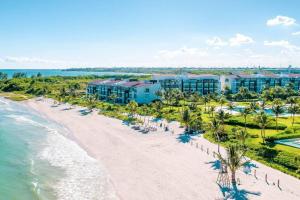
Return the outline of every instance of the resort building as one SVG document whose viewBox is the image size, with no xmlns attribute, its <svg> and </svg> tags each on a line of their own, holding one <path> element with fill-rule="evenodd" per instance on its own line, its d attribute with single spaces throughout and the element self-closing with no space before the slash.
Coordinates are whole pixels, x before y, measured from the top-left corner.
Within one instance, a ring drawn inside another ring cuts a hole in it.
<svg viewBox="0 0 300 200">
<path fill-rule="evenodd" d="M 221 79 L 222 90 L 225 90 L 226 86 L 233 93 L 237 93 L 241 87 L 249 88 L 248 89 L 249 91 L 254 92 L 260 93 L 262 92 L 264 88 L 279 86 L 283 87 L 289 85 L 287 84 L 292 83 L 294 86 L 294 90 L 299 90 L 300 86 L 300 74 L 253 74 L 249 75 L 241 74 L 240 75 L 236 75 L 222 76 Z"/>
<path fill-rule="evenodd" d="M 213 93 L 220 93 L 221 89 L 220 81 L 220 77 L 216 75 L 204 74 L 200 75 L 177 75 L 179 76 L 171 75 L 159 75 L 153 76 L 151 81 L 154 83 L 158 83 L 160 84 L 162 89 L 167 90 L 174 89 L 178 89 L 183 92 L 192 93 L 197 93 L 200 95 L 205 95 Z"/>
<path fill-rule="evenodd" d="M 112 101 L 119 103 L 126 104 L 131 101 L 136 101 L 137 103 L 144 104 L 150 103 L 160 98 L 156 94 L 160 89 L 160 84 L 157 84 L 145 81 L 127 80 L 109 80 L 97 80 L 89 83 L 87 89 L 87 94 L 89 95 L 93 94 L 98 96 L 99 100 Z"/>
</svg>

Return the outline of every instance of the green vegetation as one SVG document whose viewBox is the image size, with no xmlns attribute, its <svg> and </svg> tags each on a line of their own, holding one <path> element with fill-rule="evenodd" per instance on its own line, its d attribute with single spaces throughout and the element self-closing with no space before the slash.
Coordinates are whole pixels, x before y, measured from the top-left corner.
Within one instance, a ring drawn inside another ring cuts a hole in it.
<svg viewBox="0 0 300 200">
<path fill-rule="evenodd" d="M 95 79 L 110 78 L 113 76 L 101 76 L 62 77 L 58 76 L 52 77 L 42 77 L 41 75 L 28 78 L 22 74 L 16 74 L 13 79 L 8 79 L 4 74 L 0 74 L 0 85 L 1 95 L 14 100 L 24 100 L 32 97 L 43 96 L 55 99 L 58 102 L 67 102 L 71 104 L 87 107 L 91 111 L 98 109 L 99 113 L 108 116 L 131 122 L 140 121 L 139 116 L 154 116 L 158 118 L 164 118 L 170 121 L 175 120 L 181 122 L 186 128 L 186 134 L 201 132 L 205 132 L 204 136 L 209 140 L 223 146 L 230 148 L 230 146 L 238 144 L 244 154 L 250 158 L 257 160 L 272 167 L 294 176 L 300 178 L 300 149 L 275 143 L 277 139 L 300 138 L 300 129 L 299 104 L 298 93 L 289 87 L 281 88 L 267 88 L 260 94 L 251 93 L 246 89 L 242 88 L 238 94 L 231 94 L 228 90 L 221 96 L 214 94 L 203 96 L 196 94 L 191 94 L 183 93 L 178 90 L 174 90 L 159 92 L 162 100 L 148 105 L 137 105 L 134 101 L 126 105 L 115 104 L 115 99 L 112 95 L 110 102 L 99 101 L 97 96 L 87 96 L 85 93 L 87 83 Z M 239 115 L 234 116 L 216 108 L 227 106 L 229 110 L 234 110 L 234 106 L 246 106 L 246 109 Z M 275 116 L 268 116 L 264 110 L 265 106 L 274 110 Z M 281 117 L 282 109 L 288 109 L 292 115 Z M 129 76 L 114 76 L 116 78 L 133 78 Z M 134 76 L 134 78 L 143 79 L 147 78 L 147 76 L 142 76 L 138 77 Z M 241 151 L 238 150 L 236 155 L 241 155 Z M 260 100 L 259 106 L 255 101 Z"/>
</svg>

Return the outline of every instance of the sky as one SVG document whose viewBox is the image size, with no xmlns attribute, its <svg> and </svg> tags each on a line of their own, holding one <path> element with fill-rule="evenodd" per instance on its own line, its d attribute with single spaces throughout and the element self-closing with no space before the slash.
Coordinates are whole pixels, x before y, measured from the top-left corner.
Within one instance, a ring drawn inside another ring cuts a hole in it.
<svg viewBox="0 0 300 200">
<path fill-rule="evenodd" d="M 112 67 L 116 66 L 133 67 L 238 67 L 242 66 L 249 67 L 258 66 L 273 67 L 300 66 L 300 0 L 125 0 L 25 0 L 0 0 L 0 68 L 59 68 L 82 67 Z"/>
</svg>

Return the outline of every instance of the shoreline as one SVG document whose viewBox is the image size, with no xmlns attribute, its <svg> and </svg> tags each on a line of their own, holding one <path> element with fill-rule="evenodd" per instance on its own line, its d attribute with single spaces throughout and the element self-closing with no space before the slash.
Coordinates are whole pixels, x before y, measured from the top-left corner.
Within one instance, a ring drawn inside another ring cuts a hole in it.
<svg viewBox="0 0 300 200">
<path fill-rule="evenodd" d="M 193 145 L 190 143 L 184 143 L 180 141 L 180 135 L 183 130 L 175 122 L 169 126 L 175 131 L 174 135 L 170 133 L 164 133 L 161 131 L 147 134 L 143 134 L 130 128 L 119 120 L 99 115 L 95 112 L 89 115 L 81 116 L 79 112 L 80 106 L 70 110 L 62 110 L 67 106 L 51 107 L 53 101 L 49 99 L 43 99 L 46 101 L 35 101 L 34 99 L 25 101 L 24 104 L 33 109 L 48 119 L 57 122 L 69 130 L 70 134 L 67 136 L 88 152 L 88 154 L 103 164 L 108 173 L 117 196 L 121 199 L 220 199 L 225 198 L 216 182 L 218 171 L 213 168 L 213 163 L 216 159 L 204 152 L 200 150 L 201 145 L 213 152 L 217 149 L 215 145 L 200 137 L 192 137 Z M 270 199 L 277 200 L 285 198 L 292 199 L 300 199 L 300 180 L 268 167 L 256 162 L 252 162 L 258 166 L 257 171 L 258 179 L 255 179 L 251 173 L 247 175 L 242 172 L 238 172 L 241 182 L 239 188 L 245 192 L 245 197 L 252 199 Z M 264 183 L 263 179 L 264 175 L 263 171 L 267 171 L 270 182 L 270 185 Z M 277 178 L 280 179 L 282 190 L 272 185 L 273 182 L 277 183 Z M 195 148 L 196 142 L 199 146 L 199 148 Z"/>
</svg>

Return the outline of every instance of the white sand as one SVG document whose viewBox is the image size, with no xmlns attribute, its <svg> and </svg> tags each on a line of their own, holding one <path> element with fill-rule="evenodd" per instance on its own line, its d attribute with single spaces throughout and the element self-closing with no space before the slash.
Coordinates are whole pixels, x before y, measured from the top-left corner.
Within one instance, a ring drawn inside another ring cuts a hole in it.
<svg viewBox="0 0 300 200">
<path fill-rule="evenodd" d="M 182 131 L 176 122 L 170 125 L 171 129 L 176 131 L 174 135 L 170 132 L 166 133 L 161 130 L 147 134 L 143 134 L 130 128 L 119 120 L 110 118 L 93 113 L 82 117 L 79 110 L 83 108 L 77 108 L 70 110 L 63 110 L 66 106 L 62 105 L 58 107 L 51 107 L 53 101 L 49 100 L 38 101 L 30 100 L 25 103 L 50 119 L 61 124 L 71 131 L 73 137 L 89 154 L 97 159 L 105 166 L 109 173 L 113 184 L 120 199 L 131 200 L 186 200 L 195 199 L 199 200 L 224 199 L 232 199 L 232 196 L 227 192 L 224 197 L 216 181 L 219 172 L 212 167 L 212 162 L 216 159 L 211 155 L 212 150 L 217 151 L 216 145 L 200 137 L 193 137 L 193 145 L 190 143 L 182 143 L 177 139 Z M 257 179 L 252 174 L 248 175 L 242 172 L 238 172 L 238 177 L 241 181 L 241 185 L 238 186 L 240 193 L 233 199 L 261 199 L 284 200 L 282 199 L 295 200 L 300 199 L 300 180 L 265 166 L 261 164 L 257 164 Z M 211 154 L 207 155 L 206 151 L 201 151 L 201 144 L 205 149 L 209 148 Z M 264 181 L 266 171 L 268 174 L 269 185 Z M 276 186 L 278 178 L 280 179 L 281 190 Z M 198 148 L 195 147 L 198 142 Z"/>
</svg>

